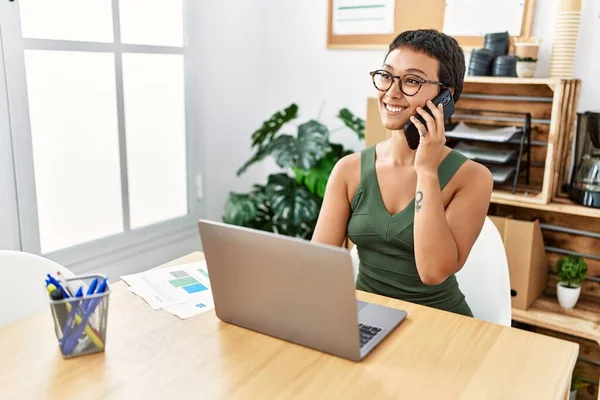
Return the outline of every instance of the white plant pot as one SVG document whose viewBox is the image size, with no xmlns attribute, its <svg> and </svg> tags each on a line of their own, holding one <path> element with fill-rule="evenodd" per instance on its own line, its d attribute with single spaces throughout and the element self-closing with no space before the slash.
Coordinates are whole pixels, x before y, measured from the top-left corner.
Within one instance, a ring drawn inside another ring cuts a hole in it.
<svg viewBox="0 0 600 400">
<path fill-rule="evenodd" d="M 570 395 L 569 400 L 576 400 L 577 396 L 577 390 L 572 390 L 570 393 Z"/>
<path fill-rule="evenodd" d="M 569 309 L 573 308 L 576 304 L 579 298 L 581 290 L 580 285 L 574 288 L 570 288 L 563 286 L 559 282 L 557 285 L 557 295 L 560 306 L 564 308 Z"/>
<path fill-rule="evenodd" d="M 537 64 L 537 62 L 531 62 L 517 61 L 516 68 L 517 76 L 520 78 L 532 78 L 534 75 L 536 70 Z"/>
</svg>

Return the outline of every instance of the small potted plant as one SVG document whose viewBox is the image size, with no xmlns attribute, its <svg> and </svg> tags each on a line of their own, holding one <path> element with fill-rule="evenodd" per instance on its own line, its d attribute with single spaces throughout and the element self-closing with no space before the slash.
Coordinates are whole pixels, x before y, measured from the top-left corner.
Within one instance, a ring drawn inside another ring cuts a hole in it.
<svg viewBox="0 0 600 400">
<path fill-rule="evenodd" d="M 581 290 L 581 284 L 587 275 L 588 269 L 586 262 L 579 256 L 570 255 L 560 259 L 556 265 L 556 271 L 560 280 L 557 284 L 557 295 L 559 303 L 563 308 L 569 309 L 574 307 L 579 298 Z"/>
<path fill-rule="evenodd" d="M 517 76 L 520 78 L 531 78 L 534 76 L 537 66 L 537 59 L 530 57 L 517 57 L 517 61 L 516 66 Z"/>
<path fill-rule="evenodd" d="M 587 385 L 577 373 L 576 369 L 572 375 L 570 390 L 570 395 L 569 400 L 576 400 L 577 396 L 577 391 L 587 386 Z"/>
<path fill-rule="evenodd" d="M 524 37 L 515 40 L 514 47 L 514 52 L 517 59 L 517 76 L 520 78 L 530 78 L 534 76 L 536 70 L 538 55 L 541 39 L 533 37 Z"/>
</svg>

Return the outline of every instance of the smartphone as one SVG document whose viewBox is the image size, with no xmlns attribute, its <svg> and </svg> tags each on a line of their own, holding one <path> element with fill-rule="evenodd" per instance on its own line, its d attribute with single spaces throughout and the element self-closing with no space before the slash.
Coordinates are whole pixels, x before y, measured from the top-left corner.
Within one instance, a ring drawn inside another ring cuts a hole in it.
<svg viewBox="0 0 600 400">
<path fill-rule="evenodd" d="M 452 116 L 455 111 L 455 106 L 452 93 L 449 89 L 444 88 L 440 92 L 431 102 L 437 107 L 439 103 L 443 105 L 443 111 L 444 121 L 446 121 Z M 404 131 L 409 148 L 416 150 L 420 141 L 420 137 L 418 129 L 410 120 L 404 127 Z M 426 126 L 426 122 L 420 114 L 416 114 L 416 118 Z M 424 105 L 423 109 L 431 115 L 432 114 L 428 107 Z"/>
</svg>

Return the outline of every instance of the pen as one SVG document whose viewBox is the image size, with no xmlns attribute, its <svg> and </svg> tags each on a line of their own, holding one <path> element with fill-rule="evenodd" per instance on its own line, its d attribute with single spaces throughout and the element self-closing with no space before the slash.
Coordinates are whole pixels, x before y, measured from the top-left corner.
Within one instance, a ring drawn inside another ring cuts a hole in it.
<svg viewBox="0 0 600 400">
<path fill-rule="evenodd" d="M 86 295 L 92 295 L 96 289 L 98 283 L 98 279 L 96 278 L 94 278 L 87 291 Z"/>
<path fill-rule="evenodd" d="M 68 315 L 67 320 L 63 329 L 63 335 L 61 343 L 63 354 L 69 354 L 65 352 L 65 344 L 70 333 L 72 329 L 73 321 L 75 315 L 78 311 L 79 306 L 83 301 L 77 301 L 72 303 L 72 307 Z M 74 297 L 77 298 L 83 296 L 83 292 L 81 286 Z"/>
<path fill-rule="evenodd" d="M 61 289 L 65 298 L 69 298 L 70 297 L 68 293 L 57 280 L 48 273 L 47 276 L 47 277 L 50 282 L 51 283 L 57 287 L 55 288 Z"/>
<path fill-rule="evenodd" d="M 63 350 L 63 354 L 70 354 L 73 350 L 77 343 L 79 337 L 81 336 L 83 328 L 99 303 L 103 300 L 103 297 L 98 297 L 88 300 L 87 307 L 82 305 L 82 309 L 86 312 L 85 313 L 82 319 L 82 323 L 75 328 L 72 332 L 70 332 L 64 346 Z M 107 280 L 105 277 L 98 287 L 96 294 L 104 293 L 107 285 Z"/>
<path fill-rule="evenodd" d="M 69 309 L 65 303 L 60 303 L 52 305 L 55 307 L 56 314 L 60 324 L 60 326 L 64 326 L 66 322 L 68 315 Z M 53 284 L 49 284 L 47 288 L 51 299 L 54 301 L 64 300 L 64 296 L 61 289 L 56 288 Z"/>
<path fill-rule="evenodd" d="M 94 329 L 90 324 L 87 324 L 84 329 L 85 334 L 87 335 L 94 345 L 101 349 L 105 346 L 100 336 L 99 332 Z M 68 313 L 70 313 L 72 306 L 69 302 L 58 304 L 55 305 L 58 307 L 63 307 L 67 310 L 63 309 L 58 314 L 63 333 L 66 328 L 66 322 L 68 318 Z M 52 299 L 56 301 L 65 299 L 63 293 L 47 280 L 47 290 Z M 75 313 L 74 318 L 76 324 L 81 324 L 82 318 L 79 313 Z"/>
<path fill-rule="evenodd" d="M 80 353 L 86 349 L 89 345 L 91 340 L 99 349 L 102 349 L 104 345 L 102 341 L 98 338 L 94 341 L 87 331 L 89 324 L 87 324 L 84 330 L 87 336 L 86 337 L 78 338 L 77 341 L 78 342 L 76 346 L 73 350 L 75 353 Z M 86 295 L 88 296 L 93 294 L 96 289 L 98 283 L 98 279 L 94 278 L 92 282 L 88 288 Z M 76 322 L 81 323 L 81 317 L 78 312 L 76 315 Z M 86 308 L 84 305 L 82 308 Z M 79 316 L 79 322 L 77 320 Z"/>
<path fill-rule="evenodd" d="M 64 277 L 60 271 L 57 271 L 57 274 L 59 278 L 59 281 L 63 284 L 64 288 L 68 293 L 68 294 L 71 298 L 73 295 L 70 290 L 66 281 Z"/>
</svg>

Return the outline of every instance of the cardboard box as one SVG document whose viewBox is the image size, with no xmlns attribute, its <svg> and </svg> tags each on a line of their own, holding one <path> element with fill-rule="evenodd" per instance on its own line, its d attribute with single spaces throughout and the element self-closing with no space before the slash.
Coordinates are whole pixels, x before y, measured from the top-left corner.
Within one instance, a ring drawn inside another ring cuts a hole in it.
<svg viewBox="0 0 600 400">
<path fill-rule="evenodd" d="M 537 299 L 547 286 L 549 264 L 546 255 L 540 224 L 538 220 L 533 222 L 516 220 L 503 217 L 490 216 L 502 236 L 508 260 L 510 278 L 512 307 L 525 310 Z"/>
</svg>

